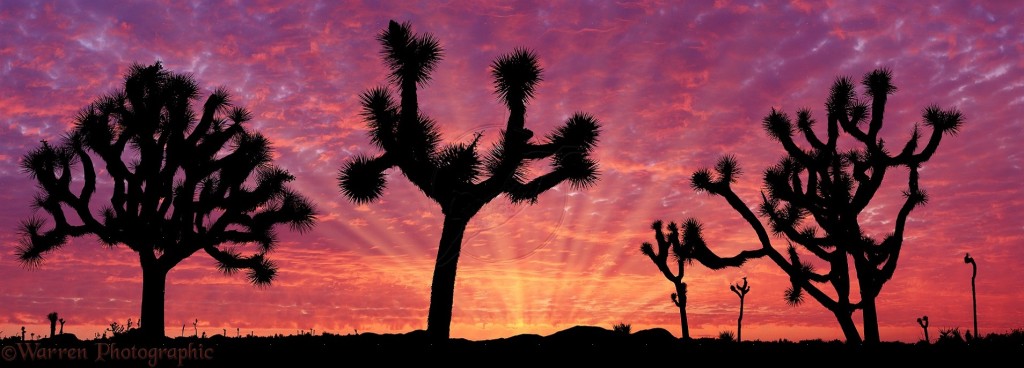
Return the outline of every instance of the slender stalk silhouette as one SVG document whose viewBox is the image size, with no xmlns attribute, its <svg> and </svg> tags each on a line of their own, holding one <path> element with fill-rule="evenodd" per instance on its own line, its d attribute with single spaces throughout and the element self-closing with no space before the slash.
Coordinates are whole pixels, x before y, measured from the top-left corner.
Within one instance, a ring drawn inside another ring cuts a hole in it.
<svg viewBox="0 0 1024 368">
<path fill-rule="evenodd" d="M 743 283 L 741 284 L 738 283 L 730 286 L 730 290 L 735 293 L 739 297 L 740 301 L 740 309 L 737 324 L 738 322 L 737 333 L 737 342 L 742 342 L 742 336 L 741 331 L 744 308 L 745 295 L 749 292 L 750 288 L 748 285 L 746 277 L 743 277 Z"/>
<path fill-rule="evenodd" d="M 496 58 L 490 66 L 496 92 L 509 111 L 507 123 L 500 140 L 483 160 L 478 153 L 479 134 L 472 142 L 441 145 L 437 124 L 420 111 L 418 92 L 442 57 L 442 48 L 431 34 L 417 35 L 412 33 L 410 23 L 391 22 L 376 38 L 382 46 L 382 58 L 390 70 L 390 82 L 398 88 L 399 100 L 395 100 L 389 87 L 374 88 L 362 94 L 363 116 L 368 121 L 371 142 L 384 152 L 377 157 L 358 156 L 344 165 L 338 179 L 342 193 L 356 203 L 368 203 L 380 198 L 386 185 L 384 171 L 395 166 L 427 196 L 440 205 L 444 220 L 432 281 L 427 330 L 432 339 L 445 340 L 449 338 L 457 267 L 462 245 L 463 234 L 469 221 L 481 208 L 499 195 L 504 195 L 514 203 L 535 203 L 540 194 L 565 181 L 575 188 L 589 187 L 597 181 L 597 163 L 589 156 L 599 136 L 599 124 L 593 116 L 577 112 L 563 125 L 540 141 L 532 140 L 534 133 L 525 127 L 526 103 L 533 97 L 542 72 L 534 53 L 522 48 Z M 554 168 L 550 171 L 527 181 L 527 163 L 548 159 Z"/>
<path fill-rule="evenodd" d="M 966 252 L 964 260 L 965 264 L 970 263 L 972 266 L 972 276 L 971 280 L 972 292 L 973 319 L 974 325 L 974 337 L 981 337 L 978 330 L 977 309 L 976 286 L 977 265 L 974 259 Z"/>
<path fill-rule="evenodd" d="M 56 325 L 58 320 L 58 316 L 57 312 L 52 312 L 47 315 L 47 317 L 50 323 L 50 336 L 51 338 L 55 336 L 56 330 Z"/>
<path fill-rule="evenodd" d="M 926 344 L 930 344 L 930 341 L 928 331 L 929 323 L 927 315 L 922 317 L 917 319 L 918 324 L 923 328 L 924 336 Z"/>
<path fill-rule="evenodd" d="M 60 327 L 59 334 L 61 335 L 65 334 L 63 332 L 63 328 L 65 324 L 66 321 L 62 318 L 59 319 Z"/>
<path fill-rule="evenodd" d="M 774 247 L 768 230 L 731 187 L 741 172 L 735 159 L 730 156 L 722 158 L 713 169 L 702 169 L 692 175 L 691 182 L 694 189 L 724 198 L 749 224 L 756 233 L 765 255 L 789 276 L 792 283 L 785 296 L 790 305 L 801 304 L 805 292 L 835 315 L 849 343 L 876 343 L 880 341 L 877 319 L 876 299 L 884 283 L 892 277 L 898 261 L 908 217 L 912 210 L 928 201 L 925 192 L 919 188 L 919 167 L 932 157 L 944 135 L 956 135 L 963 124 L 962 113 L 954 109 L 943 110 L 935 106 L 924 108 L 922 123 L 932 129 L 923 148 L 919 127 L 915 126 L 909 139 L 897 155 L 890 154 L 888 144 L 878 136 L 881 130 L 888 96 L 896 91 L 890 70 L 878 69 L 862 78 L 866 99 L 857 98 L 853 81 L 847 77 L 836 78 L 826 103 L 827 117 L 826 138 L 821 140 L 814 128 L 815 122 L 809 110 L 799 110 L 795 126 L 788 115 L 773 108 L 763 121 L 763 127 L 769 136 L 783 146 L 786 156 L 764 172 L 759 213 L 768 220 L 772 234 L 786 238 L 788 257 Z M 909 171 L 903 202 L 896 217 L 893 230 L 880 241 L 862 232 L 858 217 L 878 191 L 889 169 L 902 167 Z M 801 260 L 807 253 L 824 261 L 830 269 L 817 273 L 811 263 Z M 857 310 L 862 311 L 864 334 L 862 338 L 851 316 Z M 860 301 L 850 300 L 851 282 L 858 282 Z M 805 148 L 798 145 L 792 136 L 802 134 L 809 146 Z M 830 284 L 835 292 L 831 296 L 819 287 L 824 284 Z M 841 135 L 851 140 L 855 148 L 839 143 Z"/>
<path fill-rule="evenodd" d="M 276 225 L 285 224 L 300 232 L 312 228 L 316 214 L 310 202 L 285 185 L 294 178 L 286 171 L 271 164 L 271 149 L 267 138 L 244 127 L 253 115 L 244 108 L 232 106 L 226 89 L 216 89 L 205 101 L 197 122 L 193 104 L 199 98 L 199 88 L 192 76 L 168 72 L 159 62 L 150 66 L 133 64 L 126 75 L 123 88 L 100 98 L 77 114 L 75 127 L 55 146 L 46 142 L 23 157 L 21 166 L 41 188 L 32 205 L 52 217 L 53 227 L 44 231 L 45 220 L 35 216 L 21 223 L 22 241 L 17 253 L 24 264 L 38 265 L 47 253 L 60 249 L 71 238 L 92 234 L 109 247 L 123 245 L 138 254 L 142 273 L 141 318 L 148 322 L 140 330 L 141 338 L 152 339 L 164 337 L 164 294 L 167 273 L 183 260 L 202 250 L 212 257 L 225 275 L 246 269 L 249 281 L 258 286 L 268 285 L 276 276 L 277 268 L 266 256 L 277 246 Z M 100 181 L 112 183 L 110 199 L 98 213 L 93 210 L 93 196 Z M 237 245 L 255 245 L 254 254 L 242 256 Z"/>
<path fill-rule="evenodd" d="M 667 279 L 673 283 L 676 291 L 671 294 L 671 300 L 678 308 L 680 313 L 681 335 L 683 339 L 690 339 L 686 310 L 688 298 L 687 293 L 687 284 L 683 281 L 685 274 L 685 266 L 696 260 L 707 267 L 715 270 L 727 267 L 738 267 L 753 254 L 759 253 L 759 251 L 746 251 L 740 255 L 734 257 L 722 258 L 716 255 L 708 249 L 701 236 L 702 226 L 697 220 L 691 218 L 684 221 L 682 237 L 680 237 L 679 225 L 671 221 L 667 227 L 668 233 L 664 232 L 665 228 L 662 221 L 655 221 L 651 227 L 655 232 L 655 237 L 657 244 L 657 250 L 651 243 L 645 242 L 640 247 L 641 253 L 649 257 Z M 671 250 L 671 255 L 677 266 L 675 273 L 671 270 L 668 261 Z"/>
</svg>

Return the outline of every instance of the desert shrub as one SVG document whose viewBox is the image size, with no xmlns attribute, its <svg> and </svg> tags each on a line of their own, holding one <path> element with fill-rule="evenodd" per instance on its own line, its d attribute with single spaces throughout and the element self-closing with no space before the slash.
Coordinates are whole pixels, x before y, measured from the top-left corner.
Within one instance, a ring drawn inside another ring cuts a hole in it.
<svg viewBox="0 0 1024 368">
<path fill-rule="evenodd" d="M 631 333 L 631 325 L 629 324 L 623 323 L 620 323 L 613 325 L 613 331 L 619 333 L 623 334 L 628 335 Z"/>
</svg>

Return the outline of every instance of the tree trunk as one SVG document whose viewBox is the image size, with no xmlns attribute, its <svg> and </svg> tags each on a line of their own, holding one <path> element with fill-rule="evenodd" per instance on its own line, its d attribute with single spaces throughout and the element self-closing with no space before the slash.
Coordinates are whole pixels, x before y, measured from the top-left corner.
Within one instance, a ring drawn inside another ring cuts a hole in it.
<svg viewBox="0 0 1024 368">
<path fill-rule="evenodd" d="M 686 292 L 687 292 L 685 283 L 676 283 L 677 299 L 677 303 L 679 310 L 680 314 L 681 328 L 681 335 L 683 340 L 689 340 L 690 336 L 688 326 L 688 321 L 686 311 L 686 305 L 687 301 Z"/>
<path fill-rule="evenodd" d="M 976 263 L 972 260 L 972 276 L 971 280 L 972 292 L 973 319 L 974 325 L 974 335 L 976 338 L 981 336 L 978 330 L 977 311 L 976 282 L 977 268 Z"/>
<path fill-rule="evenodd" d="M 847 344 L 861 344 L 863 340 L 861 338 L 856 326 L 853 321 L 852 314 L 844 310 L 839 311 L 833 311 L 833 313 L 836 317 L 843 331 Z"/>
<path fill-rule="evenodd" d="M 741 332 L 743 315 L 744 309 L 744 299 L 741 295 L 740 299 L 741 303 L 740 304 L 740 310 L 738 318 L 737 327 L 737 342 L 741 342 L 742 340 L 742 336 Z"/>
<path fill-rule="evenodd" d="M 468 223 L 468 219 L 458 218 L 446 214 L 445 218 L 431 285 L 431 294 L 427 325 L 427 332 L 431 339 L 437 341 L 445 341 L 449 339 L 453 305 L 453 297 L 456 278 L 457 264 L 459 259 L 464 232 Z"/>
<path fill-rule="evenodd" d="M 140 327 L 142 338 L 152 340 L 158 340 L 165 337 L 164 330 L 164 309 L 165 289 L 167 270 L 165 270 L 157 264 L 142 265 L 143 271 L 142 304 L 140 322 L 145 321 L 145 325 Z"/>
<path fill-rule="evenodd" d="M 864 292 L 862 295 L 862 300 L 861 302 L 863 306 L 862 310 L 863 316 L 864 342 L 867 344 L 878 344 L 880 341 L 880 336 L 878 328 L 877 314 L 877 310 L 874 297 L 865 298 Z"/>
</svg>

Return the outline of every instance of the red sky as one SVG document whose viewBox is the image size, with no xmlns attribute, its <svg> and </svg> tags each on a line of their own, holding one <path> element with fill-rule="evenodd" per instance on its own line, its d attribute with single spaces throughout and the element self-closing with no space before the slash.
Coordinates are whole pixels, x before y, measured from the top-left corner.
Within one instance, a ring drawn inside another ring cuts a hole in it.
<svg viewBox="0 0 1024 368">
<path fill-rule="evenodd" d="M 564 185 L 543 195 L 535 207 L 513 206 L 498 199 L 478 215 L 467 235 L 455 293 L 453 336 L 480 339 L 527 333 L 546 334 L 575 325 L 633 324 L 634 330 L 661 326 L 679 335 L 678 314 L 668 297 L 673 287 L 637 249 L 652 238 L 650 222 L 700 217 L 711 248 L 726 254 L 757 246 L 755 235 L 723 201 L 690 190 L 688 175 L 726 153 L 735 154 L 745 171 L 735 189 L 751 206 L 759 196 L 760 172 L 783 153 L 760 129 L 760 119 L 775 106 L 790 113 L 807 106 L 821 119 L 828 86 L 837 75 L 859 77 L 880 65 L 892 68 L 899 91 L 890 98 L 883 135 L 892 143 L 904 141 L 927 104 L 960 108 L 968 120 L 960 135 L 947 138 L 920 175 L 932 201 L 912 214 L 898 270 L 878 299 L 882 340 L 915 341 L 923 336 L 914 319 L 928 314 L 933 328 L 971 327 L 970 267 L 961 260 L 968 251 L 978 260 L 979 323 L 984 334 L 1024 327 L 1024 291 L 1016 277 L 1024 268 L 1024 198 L 1021 145 L 1024 134 L 1024 9 L 1014 2 L 813 2 L 536 2 L 365 3 L 241 1 L 124 3 L 115 1 L 4 1 L 0 8 L 0 303 L 0 336 L 14 335 L 21 325 L 43 334 L 46 313 L 57 310 L 78 337 L 90 337 L 114 320 L 138 319 L 142 277 L 135 254 L 125 248 L 108 249 L 86 236 L 49 257 L 40 269 L 26 269 L 15 260 L 16 225 L 31 215 L 32 181 L 17 168 L 20 157 L 44 139 L 57 140 L 80 108 L 117 87 L 130 63 L 162 61 L 169 70 L 193 73 L 207 91 L 225 85 L 257 117 L 252 125 L 273 140 L 277 162 L 298 177 L 293 188 L 314 199 L 322 215 L 314 231 L 303 235 L 287 232 L 273 257 L 280 266 L 279 278 L 265 290 L 249 286 L 243 277 L 220 275 L 209 257 L 197 253 L 169 273 L 166 307 L 167 334 L 177 337 L 180 325 L 198 319 L 200 331 L 293 332 L 300 330 L 396 333 L 425 328 L 430 280 L 441 223 L 440 210 L 395 171 L 382 201 L 360 207 L 343 199 L 336 185 L 337 170 L 357 152 L 374 153 L 359 117 L 358 93 L 386 81 L 374 36 L 391 19 L 412 22 L 415 31 L 434 33 L 447 51 L 431 82 L 421 93 L 421 108 L 439 122 L 445 139 L 468 141 L 477 130 L 492 138 L 507 117 L 492 91 L 487 67 L 493 58 L 520 45 L 535 49 L 546 72 L 527 116 L 528 128 L 547 133 L 575 111 L 590 112 L 605 124 L 596 153 L 603 176 L 594 188 L 577 192 Z M 843 338 L 831 314 L 811 300 L 796 308 L 782 301 L 787 278 L 766 259 L 716 273 L 695 265 L 688 273 L 690 331 L 699 338 L 734 329 L 739 300 L 727 287 L 746 275 L 753 287 L 746 300 L 745 339 Z M 906 174 L 894 174 L 861 219 L 873 235 L 889 231 Z"/>
</svg>

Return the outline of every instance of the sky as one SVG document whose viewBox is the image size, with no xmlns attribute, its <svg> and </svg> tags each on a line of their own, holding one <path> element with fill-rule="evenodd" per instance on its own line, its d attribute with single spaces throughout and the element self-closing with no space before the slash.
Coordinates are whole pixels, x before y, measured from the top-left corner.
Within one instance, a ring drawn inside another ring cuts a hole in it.
<svg viewBox="0 0 1024 368">
<path fill-rule="evenodd" d="M 281 267 L 272 287 L 254 288 L 243 277 L 220 274 L 209 257 L 199 252 L 169 272 L 165 307 L 168 336 L 197 332 L 218 333 L 402 333 L 425 328 L 431 277 L 442 220 L 440 210 L 395 170 L 388 173 L 389 185 L 380 201 L 359 206 L 343 197 L 335 183 L 339 168 L 356 154 L 376 154 L 359 113 L 359 93 L 387 82 L 375 36 L 391 19 L 411 22 L 414 31 L 434 34 L 444 49 L 444 58 L 420 94 L 422 112 L 437 120 L 446 142 L 469 142 L 477 131 L 494 140 L 508 116 L 493 90 L 487 67 L 494 58 L 522 46 L 537 52 L 545 74 L 528 109 L 527 127 L 543 136 L 577 111 L 593 114 L 604 129 L 594 154 L 601 170 L 599 183 L 585 191 L 559 185 L 528 207 L 497 198 L 474 218 L 467 232 L 455 291 L 452 336 L 474 339 L 550 333 L 577 325 L 631 324 L 634 330 L 662 327 L 679 336 L 679 313 L 668 297 L 674 287 L 639 250 L 641 242 L 653 240 L 650 222 L 701 219 L 710 248 L 725 255 L 760 246 L 753 231 L 722 199 L 691 191 L 688 176 L 727 154 L 735 155 L 745 173 L 733 187 L 750 206 L 759 204 L 760 174 L 784 153 L 760 128 L 760 121 L 773 107 L 792 114 L 805 107 L 823 122 L 827 89 L 837 76 L 860 77 L 878 67 L 891 68 L 898 91 L 890 97 L 882 137 L 900 147 L 929 104 L 962 110 L 967 120 L 959 135 L 945 137 L 937 153 L 921 169 L 921 185 L 931 200 L 911 214 L 898 268 L 877 299 L 882 340 L 915 342 L 924 336 L 915 319 L 928 315 L 932 329 L 971 328 L 971 267 L 962 261 L 967 251 L 977 260 L 978 324 L 984 334 L 1024 327 L 1024 291 L 1017 278 L 1024 267 L 1024 174 L 1020 143 L 1024 135 L 1024 9 L 1013 1 L 850 2 L 786 1 L 492 2 L 65 1 L 45 2 L 13 0 L 0 3 L 0 266 L 0 337 L 15 335 L 22 325 L 35 334 L 47 333 L 46 313 L 56 311 L 67 320 L 66 331 L 90 339 L 111 323 L 139 318 L 141 275 L 137 255 L 124 247 L 106 248 L 94 236 L 77 239 L 32 269 L 15 258 L 18 223 L 32 216 L 33 181 L 18 168 L 20 158 L 43 140 L 55 141 L 72 125 L 75 114 L 98 97 L 119 87 L 130 64 L 161 61 L 168 70 L 193 74 L 206 94 L 221 85 L 256 116 L 249 125 L 271 139 L 276 163 L 297 176 L 291 187 L 315 201 L 320 217 L 315 229 L 304 234 L 281 230 L 281 244 L 270 257 Z M 746 276 L 750 284 L 743 322 L 744 339 L 843 339 L 833 315 L 812 300 L 794 308 L 783 301 L 788 278 L 766 258 L 716 272 L 696 265 L 687 269 L 689 323 L 693 337 L 709 337 L 735 330 L 739 301 L 728 286 Z M 889 233 L 906 183 L 906 171 L 894 170 L 860 220 L 870 235 Z M 775 248 L 785 250 L 785 239 L 772 238 Z"/>
</svg>

